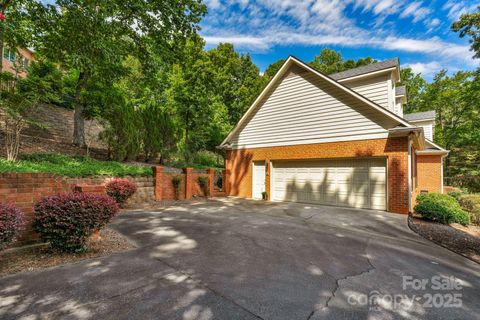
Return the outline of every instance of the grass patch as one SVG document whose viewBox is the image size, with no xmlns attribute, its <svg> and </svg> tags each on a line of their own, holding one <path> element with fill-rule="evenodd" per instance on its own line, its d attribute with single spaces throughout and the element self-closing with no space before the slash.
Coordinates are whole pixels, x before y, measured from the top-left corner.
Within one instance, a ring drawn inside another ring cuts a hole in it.
<svg viewBox="0 0 480 320">
<path fill-rule="evenodd" d="M 10 162 L 0 157 L 0 173 L 52 173 L 64 176 L 73 177 L 102 176 L 152 176 L 152 169 L 147 166 L 139 166 L 111 161 L 101 161 L 81 156 L 69 156 L 57 154 L 34 154 L 30 155 L 23 155 L 19 161 L 14 162 Z"/>
</svg>

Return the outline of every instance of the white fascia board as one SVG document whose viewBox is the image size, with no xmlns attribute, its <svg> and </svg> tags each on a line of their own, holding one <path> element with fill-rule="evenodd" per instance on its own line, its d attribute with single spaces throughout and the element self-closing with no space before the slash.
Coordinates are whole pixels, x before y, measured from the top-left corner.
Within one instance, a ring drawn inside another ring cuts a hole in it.
<svg viewBox="0 0 480 320">
<path fill-rule="evenodd" d="M 276 74 L 270 81 L 261 93 L 249 108 L 234 128 L 230 132 L 221 144 L 220 146 L 224 146 L 247 118 L 249 114 L 250 114 L 278 80 L 283 75 L 290 65 L 294 63 L 300 66 L 344 91 L 350 94 L 366 104 L 390 118 L 407 127 L 413 127 L 412 125 L 402 118 L 392 112 L 368 99 L 351 89 L 331 78 L 319 72 L 293 56 L 290 56 Z"/>
</svg>

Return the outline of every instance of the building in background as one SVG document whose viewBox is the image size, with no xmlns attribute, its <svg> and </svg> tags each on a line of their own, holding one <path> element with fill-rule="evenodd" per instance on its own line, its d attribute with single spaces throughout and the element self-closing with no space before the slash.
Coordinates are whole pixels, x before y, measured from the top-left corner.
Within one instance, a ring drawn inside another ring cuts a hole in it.
<svg viewBox="0 0 480 320">
<path fill-rule="evenodd" d="M 9 72 L 15 74 L 18 67 L 18 75 L 23 78 L 27 76 L 27 68 L 30 63 L 35 60 L 33 51 L 29 49 L 23 48 L 17 48 L 17 50 L 13 50 L 5 46 L 2 54 L 3 64 L 3 72 Z"/>
</svg>

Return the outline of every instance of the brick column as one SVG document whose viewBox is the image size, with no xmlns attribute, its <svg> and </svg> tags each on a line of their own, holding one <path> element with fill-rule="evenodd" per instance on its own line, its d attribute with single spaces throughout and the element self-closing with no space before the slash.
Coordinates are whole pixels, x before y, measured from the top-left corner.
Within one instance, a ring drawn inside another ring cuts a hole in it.
<svg viewBox="0 0 480 320">
<path fill-rule="evenodd" d="M 188 200 L 192 198 L 193 188 L 193 182 L 194 184 L 193 177 L 193 168 L 188 168 L 190 167 L 186 168 L 183 168 L 183 170 L 185 177 L 185 199 Z"/>
<path fill-rule="evenodd" d="M 230 171 L 227 169 L 223 169 L 222 172 L 222 189 L 224 193 L 228 196 L 230 192 L 230 185 L 229 181 Z"/>
<path fill-rule="evenodd" d="M 214 192 L 214 185 L 215 173 L 215 169 L 211 168 L 210 167 L 207 171 L 209 180 L 209 196 L 212 197 Z"/>
<path fill-rule="evenodd" d="M 154 166 L 152 168 L 154 176 L 154 190 L 155 200 L 158 201 L 162 200 L 162 182 L 164 166 Z"/>
</svg>

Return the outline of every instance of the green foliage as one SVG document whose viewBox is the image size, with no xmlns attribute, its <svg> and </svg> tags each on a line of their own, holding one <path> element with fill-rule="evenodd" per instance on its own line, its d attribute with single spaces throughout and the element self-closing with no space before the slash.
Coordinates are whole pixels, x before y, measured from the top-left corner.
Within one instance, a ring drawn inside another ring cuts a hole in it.
<svg viewBox="0 0 480 320">
<path fill-rule="evenodd" d="M 68 107 L 68 103 L 64 99 L 63 75 L 56 65 L 47 60 L 41 59 L 36 61 L 32 61 L 29 65 L 28 70 L 28 76 L 19 83 L 19 90 L 22 92 L 30 92 L 37 91 L 39 96 L 39 102 L 60 105 Z"/>
<path fill-rule="evenodd" d="M 74 86 L 74 102 L 75 112 L 74 143 L 80 146 L 85 146 L 84 123 L 84 115 L 90 105 L 85 103 L 83 96 L 91 91 L 87 88 L 94 82 L 99 81 L 104 84 L 120 78 L 126 73 L 124 62 L 127 57 L 134 56 L 148 65 L 148 58 L 152 50 L 167 61 L 175 57 L 187 37 L 197 31 L 200 19 L 206 12 L 206 6 L 197 0 L 163 0 L 129 1 L 117 0 L 104 2 L 101 6 L 96 1 L 57 0 L 54 5 L 36 3 L 32 12 L 35 31 L 36 47 L 40 53 L 65 68 L 79 71 Z"/>
<path fill-rule="evenodd" d="M 459 203 L 463 209 L 469 213 L 471 221 L 473 224 L 480 225 L 480 194 L 465 194 L 458 198 Z"/>
<path fill-rule="evenodd" d="M 197 164 L 198 165 L 212 168 L 221 167 L 223 166 L 223 158 L 221 157 L 217 154 L 210 151 L 205 150 L 201 151 L 200 151 L 195 154 L 193 163 Z"/>
<path fill-rule="evenodd" d="M 470 216 L 464 211 L 463 211 L 456 199 L 448 195 L 436 193 L 425 193 L 417 196 L 417 204 L 414 209 L 417 213 L 421 214 L 423 218 L 444 224 L 457 223 L 464 225 L 468 225 L 470 222 Z"/>
<path fill-rule="evenodd" d="M 459 36 L 462 38 L 466 36 L 470 37 L 471 49 L 474 53 L 474 58 L 480 58 L 480 6 L 477 6 L 477 12 L 466 14 L 461 14 L 459 21 L 454 22 L 450 28 L 455 32 L 459 32 Z"/>
<path fill-rule="evenodd" d="M 202 189 L 204 193 L 205 196 L 209 196 L 210 195 L 209 188 L 209 178 L 206 176 L 199 176 L 197 180 L 199 185 Z"/>
<path fill-rule="evenodd" d="M 52 173 L 70 177 L 104 176 L 147 176 L 152 175 L 152 171 L 150 167 L 129 165 L 111 161 L 100 161 L 85 157 L 73 157 L 56 154 L 34 154 L 22 156 L 20 160 L 16 162 L 9 162 L 0 157 L 0 173 L 9 172 L 28 172 L 33 173 L 37 172 Z"/>
<path fill-rule="evenodd" d="M 340 52 L 336 52 L 336 51 L 332 49 L 327 48 L 322 50 L 320 54 L 315 56 L 312 62 L 308 64 L 317 70 L 326 74 L 330 74 L 343 71 L 377 62 L 378 61 L 369 57 L 363 59 L 361 58 L 356 61 L 351 59 L 345 60 Z"/>
<path fill-rule="evenodd" d="M 460 71 L 448 76 L 446 69 L 441 71 L 435 75 L 432 83 L 426 83 L 419 74 L 414 74 L 408 69 L 402 69 L 402 83 L 407 86 L 408 102 L 405 112 L 414 112 L 436 110 L 436 122 L 434 142 L 451 151 L 449 156 L 445 160 L 445 175 L 448 184 L 467 189 L 472 192 L 480 192 L 480 152 L 478 147 L 480 143 L 480 103 L 480 71 L 472 72 Z"/>
<path fill-rule="evenodd" d="M 423 94 L 425 90 L 427 83 L 420 74 L 416 74 L 409 68 L 404 68 L 400 70 L 401 82 L 399 86 L 406 85 L 407 103 L 403 106 L 405 114 L 420 111 L 419 108 L 422 108 L 423 104 Z"/>
<path fill-rule="evenodd" d="M 450 191 L 452 192 L 448 192 L 448 195 L 454 198 L 458 201 L 463 194 L 462 192 L 454 191 Z"/>
<path fill-rule="evenodd" d="M 179 198 L 180 191 L 181 187 L 182 177 L 180 176 L 174 176 L 172 179 L 172 184 L 174 188 L 175 195 L 175 199 L 178 200 Z"/>
</svg>

